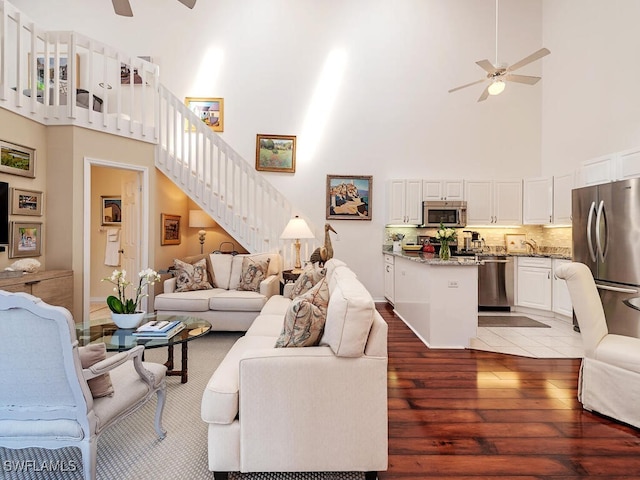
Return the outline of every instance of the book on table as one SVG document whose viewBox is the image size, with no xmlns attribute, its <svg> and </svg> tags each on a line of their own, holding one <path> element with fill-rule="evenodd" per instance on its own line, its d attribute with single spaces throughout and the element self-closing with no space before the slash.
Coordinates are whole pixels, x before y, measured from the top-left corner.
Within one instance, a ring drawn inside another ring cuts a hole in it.
<svg viewBox="0 0 640 480">
<path fill-rule="evenodd" d="M 137 339 L 165 339 L 170 338 L 185 328 L 184 322 L 176 321 L 170 322 L 148 322 L 137 329 L 133 334 Z"/>
</svg>

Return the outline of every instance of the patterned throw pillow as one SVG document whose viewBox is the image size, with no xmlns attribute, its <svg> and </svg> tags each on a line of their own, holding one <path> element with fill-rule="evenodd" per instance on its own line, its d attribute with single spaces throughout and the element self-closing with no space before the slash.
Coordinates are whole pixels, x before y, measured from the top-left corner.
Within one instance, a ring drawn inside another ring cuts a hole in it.
<svg viewBox="0 0 640 480">
<path fill-rule="evenodd" d="M 106 359 L 106 347 L 105 343 L 101 343 L 84 346 L 78 348 L 78 351 L 82 368 L 85 369 L 89 368 L 98 362 Z M 107 396 L 112 396 L 114 392 L 113 386 L 108 372 L 104 374 L 86 381 L 94 399 L 97 398 Z"/>
<path fill-rule="evenodd" d="M 192 264 L 187 263 L 177 259 L 174 259 L 174 263 L 176 282 L 176 292 L 210 289 L 214 287 L 208 282 L 206 260 L 202 259 Z"/>
<path fill-rule="evenodd" d="M 289 347 L 301 347 L 318 345 L 323 334 L 329 299 L 329 290 L 326 278 L 322 278 L 313 288 L 304 294 L 297 297 L 292 301 L 286 314 L 282 331 L 275 345 L 276 348 Z"/>
<path fill-rule="evenodd" d="M 244 257 L 242 264 L 242 268 L 240 282 L 237 288 L 237 290 L 258 292 L 261 281 L 267 278 L 267 275 L 270 259 L 262 260 L 256 260 L 249 257 Z"/>
<path fill-rule="evenodd" d="M 321 280 L 326 274 L 326 270 L 324 267 L 320 267 L 318 263 L 307 265 L 295 282 L 289 296 L 290 300 L 298 296 L 307 292 Z"/>
</svg>

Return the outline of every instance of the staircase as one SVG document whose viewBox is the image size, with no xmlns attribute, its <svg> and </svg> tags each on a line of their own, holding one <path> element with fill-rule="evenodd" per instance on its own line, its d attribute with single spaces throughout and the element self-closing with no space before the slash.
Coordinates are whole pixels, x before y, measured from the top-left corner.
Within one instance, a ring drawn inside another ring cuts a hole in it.
<svg viewBox="0 0 640 480">
<path fill-rule="evenodd" d="M 280 251 L 285 259 L 285 265 L 292 265 L 294 258 L 292 244 L 285 248 L 279 237 L 294 212 L 290 202 L 229 145 L 207 126 L 176 97 L 161 84 L 157 65 L 117 50 L 75 32 L 49 32 L 38 27 L 6 0 L 0 0 L 1 19 L 0 106 L 46 125 L 74 125 L 156 144 L 155 166 L 167 176 L 241 245 L 250 252 Z M 318 243 L 316 239 L 302 240 L 302 258 L 308 258 Z M 307 220 L 317 238 L 318 230 Z"/>
</svg>

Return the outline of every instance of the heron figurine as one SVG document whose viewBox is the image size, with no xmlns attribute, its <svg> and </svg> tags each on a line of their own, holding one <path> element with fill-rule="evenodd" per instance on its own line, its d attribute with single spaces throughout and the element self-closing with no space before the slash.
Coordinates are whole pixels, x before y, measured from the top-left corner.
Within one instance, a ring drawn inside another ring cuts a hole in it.
<svg viewBox="0 0 640 480">
<path fill-rule="evenodd" d="M 325 225 L 325 232 L 324 245 L 317 248 L 311 255 L 309 260 L 313 263 L 319 262 L 322 265 L 327 261 L 333 257 L 333 250 L 329 232 L 337 233 L 328 222 Z"/>
</svg>

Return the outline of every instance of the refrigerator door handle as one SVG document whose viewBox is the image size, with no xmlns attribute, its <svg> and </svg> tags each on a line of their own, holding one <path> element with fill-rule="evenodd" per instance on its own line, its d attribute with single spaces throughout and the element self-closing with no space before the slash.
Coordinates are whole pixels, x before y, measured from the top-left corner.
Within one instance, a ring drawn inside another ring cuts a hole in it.
<svg viewBox="0 0 640 480">
<path fill-rule="evenodd" d="M 595 206 L 595 202 L 592 202 L 589 211 L 586 231 L 587 235 L 588 249 L 592 262 L 596 262 L 597 260 L 596 254 L 594 249 L 592 237 L 591 232 L 591 228 L 593 221 L 593 215 L 596 209 Z"/>
<path fill-rule="evenodd" d="M 600 234 L 600 229 L 599 227 L 601 223 L 603 218 L 602 214 L 604 210 L 604 201 L 600 201 L 597 212 L 596 219 L 596 243 L 597 253 L 599 258 L 601 262 L 604 262 L 604 255 L 605 253 L 602 244 L 602 240 Z M 606 228 L 606 222 L 605 224 L 605 230 Z"/>
<path fill-rule="evenodd" d="M 597 288 L 602 290 L 606 290 L 620 293 L 633 294 L 637 294 L 638 290 L 637 289 L 618 287 L 608 285 L 596 284 Z"/>
</svg>

